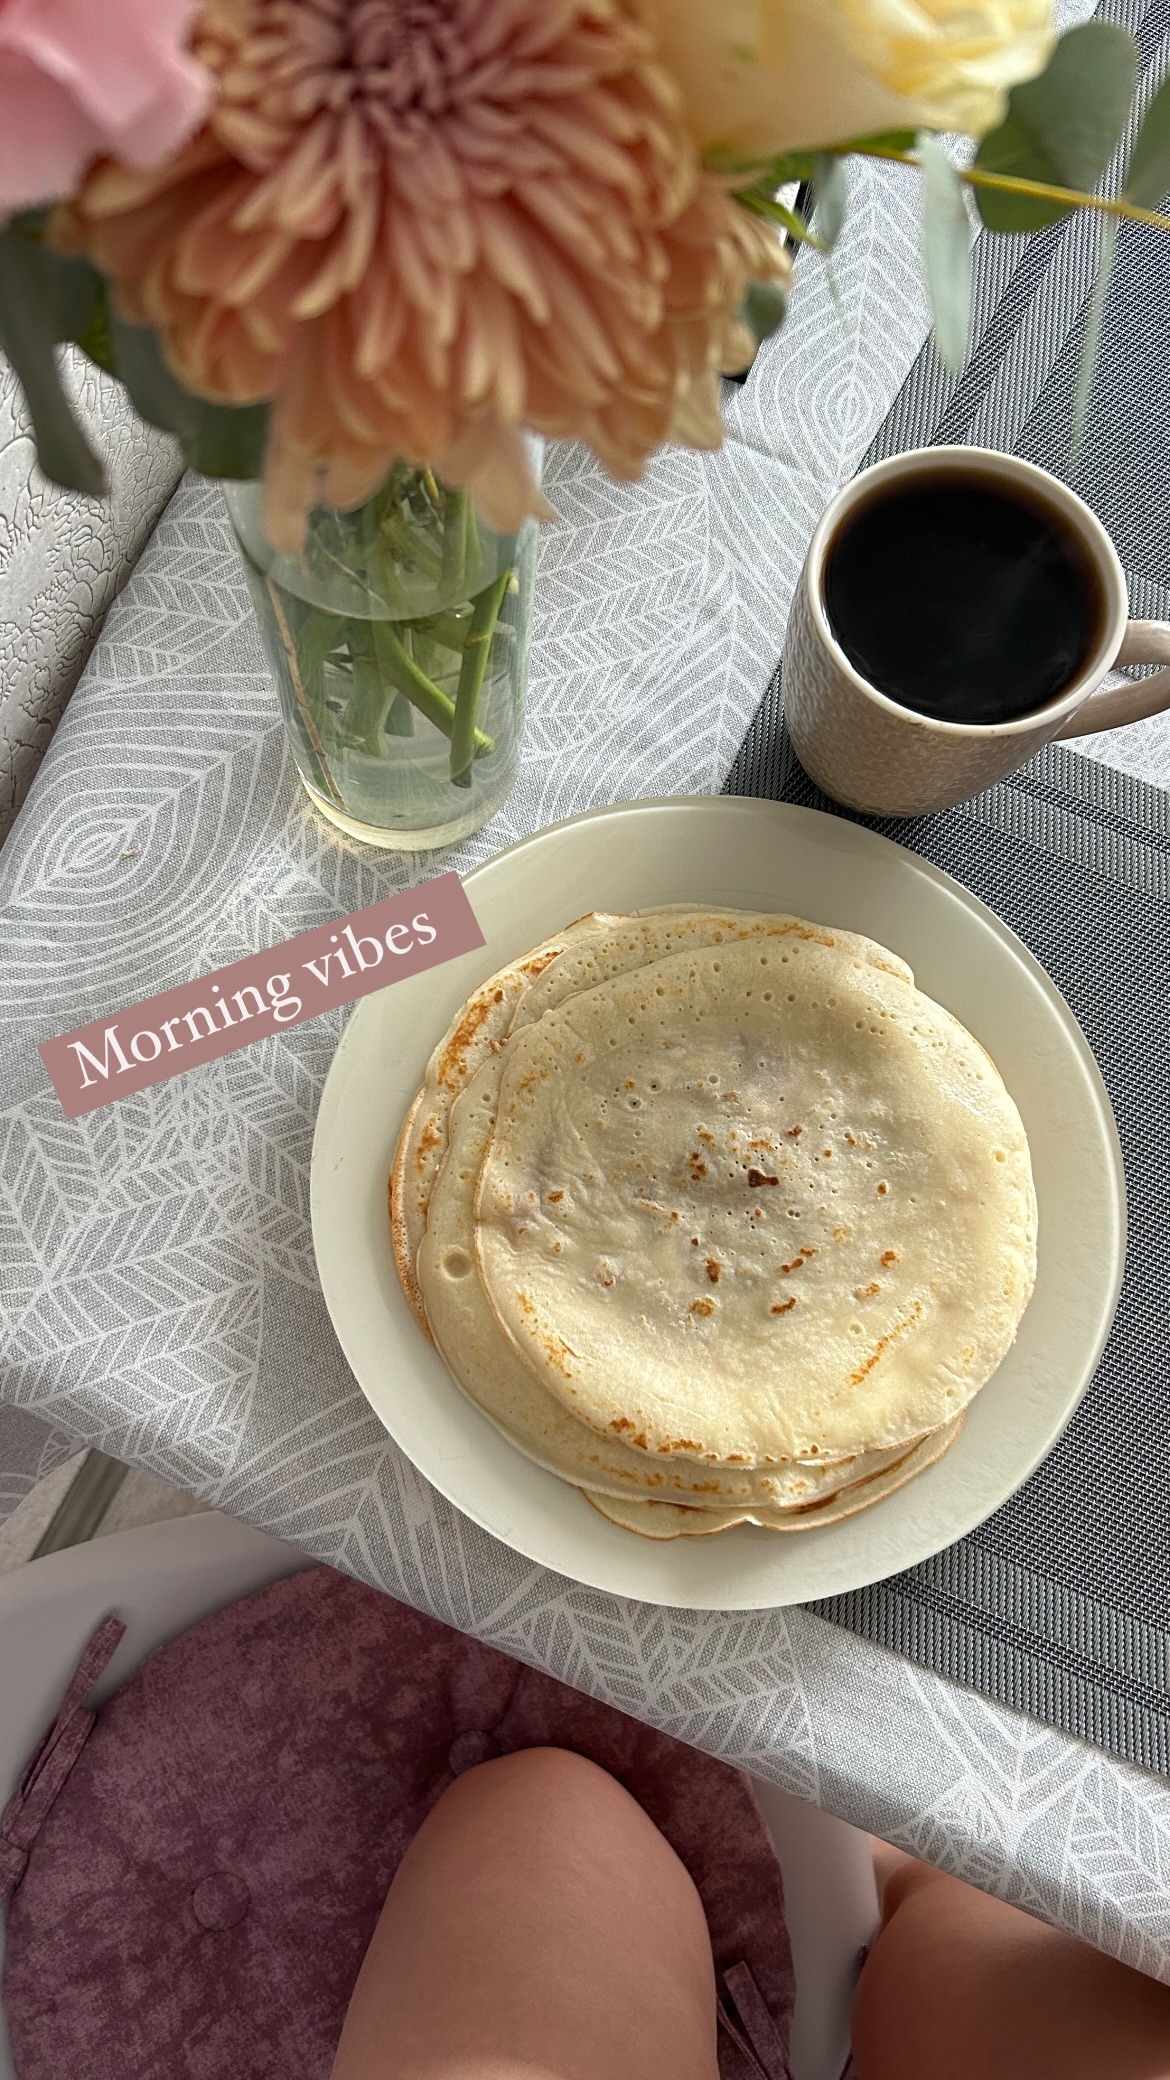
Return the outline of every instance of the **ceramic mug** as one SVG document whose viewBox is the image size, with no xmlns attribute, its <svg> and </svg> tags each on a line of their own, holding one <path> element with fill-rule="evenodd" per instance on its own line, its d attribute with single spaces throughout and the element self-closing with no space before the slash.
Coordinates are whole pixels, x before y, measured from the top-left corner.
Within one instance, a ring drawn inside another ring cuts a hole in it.
<svg viewBox="0 0 1170 2080">
<path fill-rule="evenodd" d="M 961 446 L 924 448 L 894 456 L 860 473 L 830 502 L 812 538 L 793 602 L 784 652 L 784 710 L 793 745 L 806 771 L 823 791 L 846 806 L 875 816 L 912 816 L 945 808 L 970 797 L 1009 774 L 1050 740 L 1076 737 L 1145 719 L 1170 707 L 1170 670 L 1108 690 L 1097 690 L 1114 665 L 1159 664 L 1170 667 L 1170 623 L 1129 620 L 1126 579 L 1112 541 L 1094 513 L 1064 483 L 1027 461 L 997 451 Z M 1074 680 L 1046 705 L 1009 721 L 989 724 L 943 721 L 910 710 L 884 694 L 853 665 L 833 634 L 826 608 L 824 583 L 826 556 L 843 520 L 856 504 L 876 491 L 955 472 L 956 466 L 1009 494 L 1017 487 L 1061 514 L 1083 546 L 1096 572 L 1104 605 L 1099 639 Z"/>
</svg>

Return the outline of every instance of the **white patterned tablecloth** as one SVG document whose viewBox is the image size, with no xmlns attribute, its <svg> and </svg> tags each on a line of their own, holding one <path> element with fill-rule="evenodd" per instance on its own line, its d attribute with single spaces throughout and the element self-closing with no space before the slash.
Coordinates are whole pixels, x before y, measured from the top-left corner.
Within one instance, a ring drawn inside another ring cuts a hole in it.
<svg viewBox="0 0 1170 2080">
<path fill-rule="evenodd" d="M 11 826 L 83 667 L 96 631 L 182 474 L 178 444 L 139 420 L 122 389 L 75 349 L 62 349 L 65 380 L 87 434 L 104 462 L 109 493 L 101 500 L 62 490 L 48 481 L 37 465 L 30 416 L 12 367 L 0 352 L 0 844 Z M 76 1450 L 74 1439 L 23 1412 L 0 1405 L 0 1523 L 42 1478 Z"/>
<path fill-rule="evenodd" d="M 801 1610 L 727 1615 L 662 1610 L 585 1590 L 511 1553 L 438 1497 L 384 1435 L 341 1360 L 317 1286 L 309 1232 L 307 1166 L 316 1107 L 342 1019 L 321 1019 L 69 1125 L 47 1083 L 34 1042 L 378 898 L 434 862 L 380 862 L 343 845 L 315 821 L 295 783 L 219 491 L 187 479 L 116 604 L 0 861 L 5 986 L 0 1127 L 0 1273 L 7 1317 L 0 1376 L 2 1398 L 212 1501 L 686 1740 L 738 1762 L 1170 1980 L 1170 1787 L 910 1665 Z M 615 488 L 577 451 L 553 453 L 548 485 L 562 519 L 543 539 L 526 761 L 514 797 L 486 831 L 443 861 L 463 870 L 516 837 L 593 803 L 720 788 L 778 654 L 803 547 L 828 496 L 855 468 L 924 339 L 914 194 L 896 169 L 866 171 L 832 281 L 809 259 L 789 324 L 728 406 L 729 444 L 719 457 L 667 453 L 640 488 Z M 1149 778 L 1170 777 L 1170 743 L 1156 724 L 1109 741 L 1108 756 Z"/>
</svg>

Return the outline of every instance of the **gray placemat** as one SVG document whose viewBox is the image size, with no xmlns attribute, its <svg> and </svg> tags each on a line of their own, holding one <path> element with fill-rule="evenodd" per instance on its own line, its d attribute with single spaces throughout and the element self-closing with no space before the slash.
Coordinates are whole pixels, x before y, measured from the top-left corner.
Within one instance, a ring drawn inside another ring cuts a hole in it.
<svg viewBox="0 0 1170 2080">
<path fill-rule="evenodd" d="M 1055 1450 L 1017 1495 L 977 1532 L 923 1565 L 865 1590 L 816 1605 L 823 1615 L 1005 1702 L 1145 1766 L 1170 1772 L 1170 959 L 1170 796 L 1060 747 L 1051 747 L 1009 781 L 939 817 L 872 824 L 946 870 L 990 905 L 1026 942 L 1066 994 L 1095 1052 L 1113 1101 L 1125 1155 L 1131 1219 L 1128 1267 L 1116 1324 L 1090 1391 Z M 1133 225 L 1122 230 L 1106 316 L 1094 406 L 1080 454 L 1070 457 L 1069 430 L 1083 307 L 1092 272 L 1094 229 L 1081 218 L 1025 241 L 981 239 L 976 251 L 976 351 L 957 383 L 925 348 L 865 461 L 917 444 L 960 441 L 1011 449 L 1066 478 L 1109 526 L 1127 570 L 1135 613 L 1170 619 L 1170 393 L 1163 376 L 1170 325 L 1170 252 L 1160 233 Z M 784 732 L 779 668 L 727 781 L 727 789 L 833 810 L 799 767 Z M 1138 33 L 1148 85 L 1163 76 L 1170 56 L 1170 0 L 1102 8 Z"/>
</svg>

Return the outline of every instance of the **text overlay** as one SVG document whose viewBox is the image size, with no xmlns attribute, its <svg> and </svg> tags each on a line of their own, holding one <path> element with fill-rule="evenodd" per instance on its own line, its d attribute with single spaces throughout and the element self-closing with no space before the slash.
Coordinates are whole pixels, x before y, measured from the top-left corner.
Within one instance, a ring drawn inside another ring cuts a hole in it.
<svg viewBox="0 0 1170 2080">
<path fill-rule="evenodd" d="M 459 876 L 451 871 L 359 911 L 38 1045 L 40 1054 L 68 1118 L 72 1119 L 328 1011 L 485 944 Z"/>
</svg>

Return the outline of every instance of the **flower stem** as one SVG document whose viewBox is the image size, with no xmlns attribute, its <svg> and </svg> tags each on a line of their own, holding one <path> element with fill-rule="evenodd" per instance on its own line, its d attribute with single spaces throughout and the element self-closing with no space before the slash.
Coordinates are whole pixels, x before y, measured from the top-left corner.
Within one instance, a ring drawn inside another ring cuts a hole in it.
<svg viewBox="0 0 1170 2080">
<path fill-rule="evenodd" d="M 344 713 L 342 725 L 350 739 L 369 756 L 377 758 L 385 754 L 384 735 L 408 736 L 413 734 L 413 709 L 382 668 L 373 627 L 370 623 L 350 621 L 349 626 L 349 645 L 353 691 Z"/>
<path fill-rule="evenodd" d="M 449 738 L 453 737 L 456 715 L 455 704 L 422 670 L 408 654 L 396 629 L 387 621 L 372 623 L 375 646 L 380 668 L 416 708 Z M 473 739 L 475 756 L 495 750 L 494 739 L 476 728 Z"/>
<path fill-rule="evenodd" d="M 1002 175 L 973 166 L 966 169 L 956 168 L 960 179 L 970 186 L 1020 194 L 1063 204 L 1069 207 L 1086 207 L 1115 217 L 1152 225 L 1170 232 L 1170 217 L 1130 202 L 1125 196 L 1104 197 L 1021 176 Z M 915 154 L 874 148 L 862 155 L 904 165 L 921 167 Z"/>
<path fill-rule="evenodd" d="M 469 495 L 464 493 L 465 514 L 464 523 L 464 572 L 465 582 L 470 582 L 480 563 L 482 551 L 474 507 Z"/>
<path fill-rule="evenodd" d="M 442 543 L 442 580 L 443 590 L 458 599 L 464 587 L 466 563 L 465 541 L 467 496 L 463 491 L 449 488 L 447 492 Z"/>
<path fill-rule="evenodd" d="M 405 569 L 417 569 L 434 583 L 440 578 L 442 567 L 440 557 L 426 540 L 416 517 L 409 516 L 399 509 L 385 514 L 380 523 L 380 534 L 383 545 Z"/>
<path fill-rule="evenodd" d="M 424 625 L 426 635 L 446 648 L 458 652 L 463 652 L 472 627 L 472 617 L 461 618 L 453 613 L 440 613 L 428 618 Z"/>
<path fill-rule="evenodd" d="M 471 785 L 471 767 L 475 756 L 476 716 L 495 626 L 511 574 L 509 566 L 476 599 L 469 633 L 466 640 L 456 696 L 450 758 L 450 778 L 455 785 L 466 787 Z"/>
<path fill-rule="evenodd" d="M 331 772 L 323 743 L 314 720 L 299 668 L 295 646 L 281 599 L 271 576 L 265 579 L 281 640 L 287 659 L 296 702 L 315 759 L 322 785 L 335 805 L 344 808 L 344 801 Z"/>
</svg>

